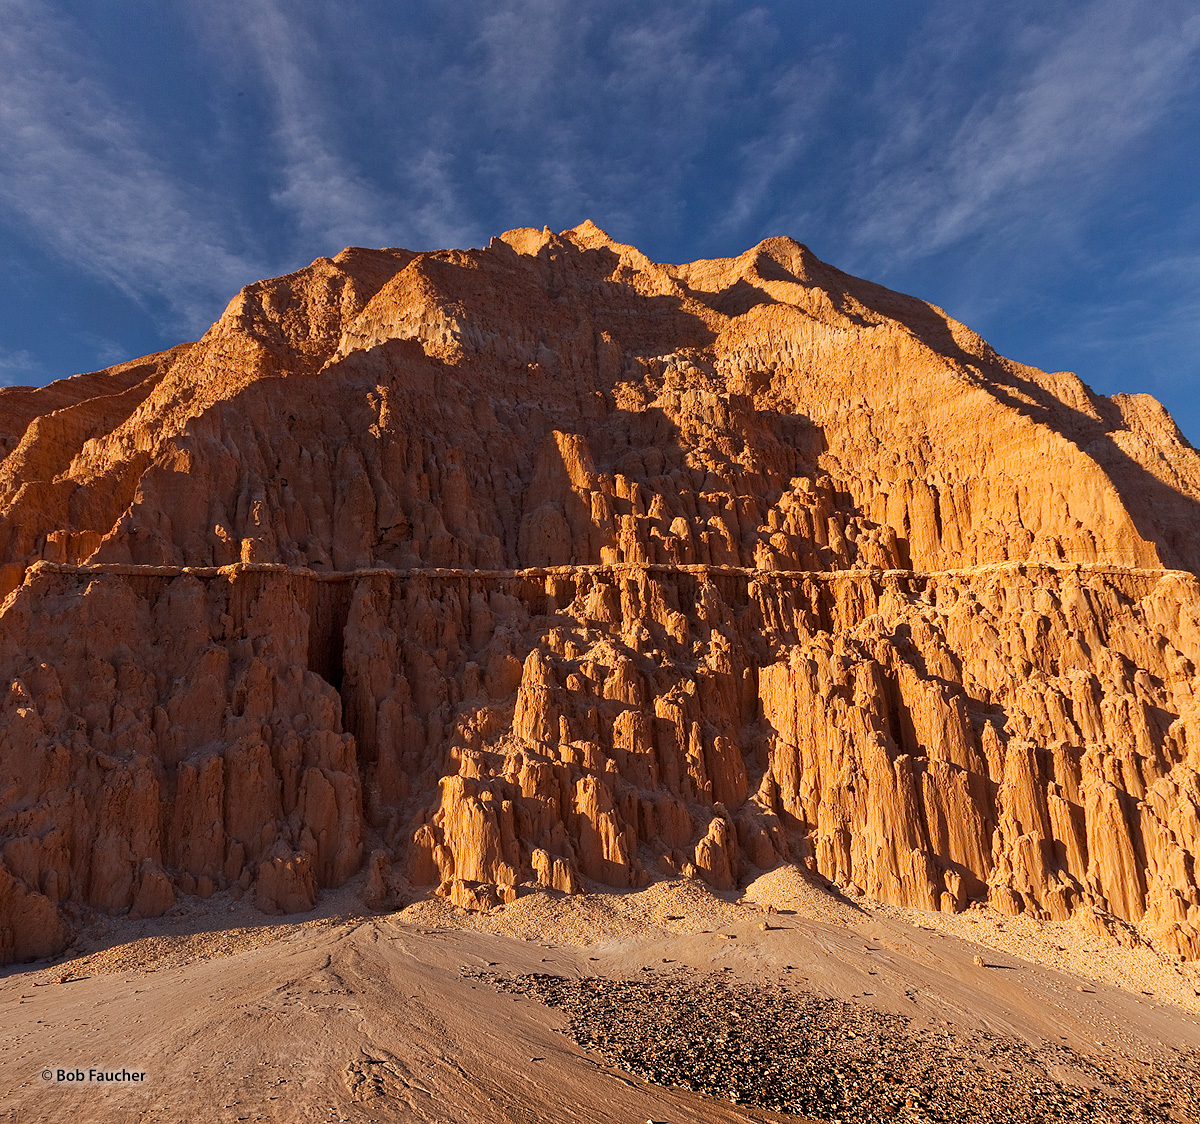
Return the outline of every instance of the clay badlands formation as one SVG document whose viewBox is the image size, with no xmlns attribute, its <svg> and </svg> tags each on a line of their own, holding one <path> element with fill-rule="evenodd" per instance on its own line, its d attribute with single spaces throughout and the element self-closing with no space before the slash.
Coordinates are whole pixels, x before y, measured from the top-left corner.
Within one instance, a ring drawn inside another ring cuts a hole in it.
<svg viewBox="0 0 1200 1124">
<path fill-rule="evenodd" d="M 724 891 L 788 863 L 888 904 L 955 913 L 985 902 L 1006 914 L 1065 921 L 1190 958 L 1200 955 L 1200 587 L 1200 459 L 1152 398 L 1096 395 L 1071 374 L 1046 374 L 1004 359 L 938 309 L 838 272 L 789 239 L 773 238 L 735 259 L 660 266 L 587 223 L 565 233 L 513 230 L 481 251 L 352 250 L 242 291 L 200 342 L 43 388 L 0 390 L 0 669 L 6 689 L 0 736 L 0 962 L 54 955 L 95 915 L 157 917 L 188 897 L 243 891 L 265 912 L 302 912 L 364 868 L 368 904 L 397 904 L 429 891 L 474 910 L 510 902 L 534 889 L 632 888 L 687 877 Z"/>
</svg>

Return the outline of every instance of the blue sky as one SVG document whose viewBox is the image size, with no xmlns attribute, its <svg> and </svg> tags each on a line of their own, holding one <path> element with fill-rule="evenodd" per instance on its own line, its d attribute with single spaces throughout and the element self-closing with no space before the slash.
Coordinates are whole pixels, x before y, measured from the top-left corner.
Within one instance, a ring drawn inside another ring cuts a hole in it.
<svg viewBox="0 0 1200 1124">
<path fill-rule="evenodd" d="M 570 227 L 587 218 L 663 262 L 737 254 L 769 234 L 790 234 L 839 267 L 940 304 L 1011 357 L 1048 369 L 1071 369 L 1104 393 L 1148 391 L 1164 401 L 1192 439 L 1200 443 L 1200 14 L 1195 0 L 731 2 L 727 0 L 195 0 L 0 0 L 0 383 L 37 383 L 151 352 L 200 334 L 243 283 L 290 270 L 347 245 L 473 246 L 514 225 Z"/>
</svg>

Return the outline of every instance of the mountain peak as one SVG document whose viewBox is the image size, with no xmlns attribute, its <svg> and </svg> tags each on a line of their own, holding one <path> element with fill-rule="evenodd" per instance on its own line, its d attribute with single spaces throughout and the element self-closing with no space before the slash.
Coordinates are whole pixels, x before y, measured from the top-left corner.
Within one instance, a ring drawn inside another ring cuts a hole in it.
<svg viewBox="0 0 1200 1124">
<path fill-rule="evenodd" d="M 1195 817 L 1200 717 L 1193 690 L 1200 651 L 1200 458 L 1153 399 L 1098 396 L 1068 372 L 1046 373 L 1005 359 L 934 306 L 838 271 L 791 238 L 769 238 L 737 257 L 661 265 L 587 221 L 565 232 L 517 228 L 479 251 L 354 250 L 246 288 L 200 342 L 39 391 L 0 396 L 0 673 L 10 685 L 0 756 L 8 786 L 0 866 L 0 958 L 60 951 L 85 909 L 157 917 L 182 896 L 238 887 L 268 911 L 303 911 L 371 859 L 371 895 L 432 893 L 474 909 L 530 894 L 691 878 L 723 892 L 787 863 L 894 905 L 957 912 L 977 902 L 1037 918 L 1078 918 L 1189 956 L 1200 955 Z"/>
</svg>

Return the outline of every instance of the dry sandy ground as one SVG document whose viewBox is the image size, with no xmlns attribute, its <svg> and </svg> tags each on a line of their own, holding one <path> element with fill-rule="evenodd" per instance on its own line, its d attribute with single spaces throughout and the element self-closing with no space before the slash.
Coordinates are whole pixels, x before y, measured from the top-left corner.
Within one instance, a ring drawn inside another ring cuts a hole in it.
<svg viewBox="0 0 1200 1124">
<path fill-rule="evenodd" d="M 1200 1048 L 1200 971 L 1145 949 L 1126 951 L 1069 927 L 1018 921 L 979 911 L 955 917 L 896 910 L 836 897 L 786 869 L 758 879 L 739 902 L 688 883 L 660 884 L 640 892 L 592 894 L 570 899 L 533 895 L 486 916 L 468 915 L 431 900 L 385 915 L 363 911 L 355 884 L 328 896 L 315 914 L 275 921 L 224 895 L 182 906 L 160 922 L 103 922 L 87 936 L 90 952 L 54 963 L 8 967 L 0 977 L 0 1121 L 271 1121 L 572 1122 L 796 1121 L 787 1117 L 644 1083 L 607 1065 L 563 1034 L 561 1014 L 463 975 L 467 971 L 621 976 L 665 964 L 722 970 L 749 981 L 779 981 L 903 1014 L 915 1021 L 1063 1043 L 1127 1070 L 1155 1050 Z M 41 1079 L 42 1070 L 94 1068 L 146 1071 L 143 1085 L 79 1084 Z"/>
</svg>

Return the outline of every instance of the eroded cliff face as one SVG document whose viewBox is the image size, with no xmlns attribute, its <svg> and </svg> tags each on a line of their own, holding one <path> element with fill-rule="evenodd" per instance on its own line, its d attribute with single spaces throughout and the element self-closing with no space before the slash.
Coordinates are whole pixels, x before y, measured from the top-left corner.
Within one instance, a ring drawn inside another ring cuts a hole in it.
<svg viewBox="0 0 1200 1124">
<path fill-rule="evenodd" d="M 563 235 L 516 230 L 480 252 L 349 251 L 290 276 L 248 287 L 199 343 L 36 391 L 0 391 L 0 547 L 3 551 L 0 671 L 9 685 L 0 737 L 0 959 L 61 949 L 88 909 L 156 916 L 185 894 L 236 886 L 268 910 L 299 911 L 371 860 L 367 894 L 379 902 L 405 882 L 483 907 L 531 887 L 633 886 L 680 872 L 722 888 L 785 861 L 893 903 L 956 911 L 974 901 L 1133 932 L 1186 955 L 1200 955 L 1200 726 L 1195 696 L 1200 632 L 1200 460 L 1152 399 L 1102 399 L 1069 374 L 1050 375 L 1006 361 L 936 309 L 837 272 L 788 239 L 772 239 L 737 259 L 662 267 L 587 224 Z"/>
</svg>

